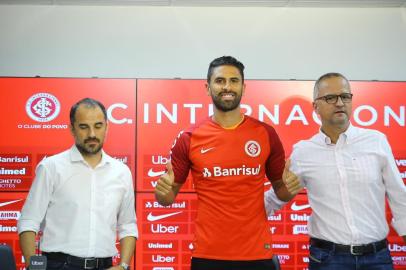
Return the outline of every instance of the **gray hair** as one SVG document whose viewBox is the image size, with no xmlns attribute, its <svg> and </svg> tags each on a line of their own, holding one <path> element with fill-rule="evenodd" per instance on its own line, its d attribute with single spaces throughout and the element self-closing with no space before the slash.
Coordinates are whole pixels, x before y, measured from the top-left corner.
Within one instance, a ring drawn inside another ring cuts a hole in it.
<svg viewBox="0 0 406 270">
<path fill-rule="evenodd" d="M 314 100 L 318 97 L 319 89 L 321 82 L 326 79 L 335 77 L 339 77 L 345 80 L 350 90 L 350 85 L 348 80 L 345 76 L 340 73 L 334 72 L 329 72 L 331 73 L 327 73 L 318 78 L 316 82 L 315 82 L 313 94 L 313 100 Z"/>
</svg>

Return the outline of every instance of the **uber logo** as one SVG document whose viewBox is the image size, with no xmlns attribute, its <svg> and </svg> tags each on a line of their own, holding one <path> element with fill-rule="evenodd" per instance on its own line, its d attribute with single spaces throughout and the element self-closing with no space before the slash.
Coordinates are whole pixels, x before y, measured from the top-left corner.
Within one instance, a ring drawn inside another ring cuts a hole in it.
<svg viewBox="0 0 406 270">
<path fill-rule="evenodd" d="M 389 244 L 389 250 L 393 252 L 406 252 L 406 246 L 396 245 L 398 244 Z"/>
<path fill-rule="evenodd" d="M 157 262 L 161 263 L 166 262 L 173 262 L 175 261 L 175 257 L 173 256 L 168 256 L 156 255 L 152 255 L 152 262 Z"/>
<path fill-rule="evenodd" d="M 173 233 L 177 233 L 179 229 L 179 226 L 166 226 L 162 224 L 151 224 L 151 232 L 154 233 L 168 233 L 172 234 Z"/>
</svg>

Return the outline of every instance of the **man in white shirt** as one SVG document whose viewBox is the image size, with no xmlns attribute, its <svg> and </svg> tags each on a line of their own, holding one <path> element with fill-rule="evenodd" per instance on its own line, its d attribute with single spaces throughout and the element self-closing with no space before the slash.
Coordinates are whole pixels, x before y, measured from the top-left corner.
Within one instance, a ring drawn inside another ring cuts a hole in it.
<svg viewBox="0 0 406 270">
<path fill-rule="evenodd" d="M 312 213 L 308 223 L 308 228 L 310 239 L 310 249 L 309 270 L 354 270 L 380 270 L 393 269 L 392 261 L 386 239 L 389 230 L 385 214 L 385 197 L 387 197 L 393 216 L 392 225 L 397 232 L 406 242 L 406 189 L 395 162 L 392 152 L 385 135 L 377 131 L 352 126 L 349 119 L 352 111 L 352 95 L 349 82 L 344 76 L 338 73 L 326 73 L 315 82 L 313 107 L 320 117 L 322 124 L 319 133 L 308 140 L 301 141 L 294 146 L 291 158 L 291 170 L 300 177 L 307 191 Z M 273 206 L 266 204 L 269 208 Z"/>
<path fill-rule="evenodd" d="M 20 244 L 27 266 L 36 249 L 35 240 L 36 234 L 41 230 L 43 234 L 40 240 L 42 252 L 48 259 L 48 269 L 56 270 L 61 269 L 67 270 L 92 269 L 128 270 L 131 259 L 134 253 L 136 240 L 138 236 L 136 221 L 133 182 L 130 170 L 127 166 L 106 154 L 102 149 L 108 126 L 105 107 L 98 101 L 86 97 L 73 105 L 70 112 L 71 130 L 75 143 L 70 149 L 41 161 L 36 170 L 36 175 L 22 211 L 18 224 Z M 117 255 L 116 242 L 117 235 L 120 240 L 120 264 L 112 268 L 112 256 Z"/>
</svg>

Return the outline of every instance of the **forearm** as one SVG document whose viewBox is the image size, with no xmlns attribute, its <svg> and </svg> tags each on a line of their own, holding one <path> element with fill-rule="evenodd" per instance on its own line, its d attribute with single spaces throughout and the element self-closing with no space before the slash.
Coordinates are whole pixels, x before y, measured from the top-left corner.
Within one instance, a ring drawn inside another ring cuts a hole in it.
<svg viewBox="0 0 406 270">
<path fill-rule="evenodd" d="M 403 239 L 406 244 L 406 235 L 405 235 L 401 237 L 403 238 Z"/>
<path fill-rule="evenodd" d="M 287 189 L 285 185 L 282 180 L 279 180 L 272 182 L 272 186 L 279 200 L 286 202 L 290 201 L 295 195 L 296 194 L 291 194 Z"/>
<path fill-rule="evenodd" d="M 123 238 L 120 241 L 120 259 L 121 257 L 120 263 L 124 262 L 122 263 L 130 264 L 132 256 L 134 255 L 136 242 L 136 238 L 132 236 L 128 236 Z"/>
<path fill-rule="evenodd" d="M 36 233 L 32 231 L 25 231 L 20 234 L 19 235 L 19 240 L 20 248 L 23 254 L 25 261 L 27 267 L 29 265 L 30 257 L 36 254 L 35 253 L 36 248 L 35 243 Z"/>
<path fill-rule="evenodd" d="M 276 193 L 279 200 L 286 202 L 290 201 L 291 200 L 296 196 L 290 193 L 287 190 L 283 191 L 285 190 L 281 190 L 277 193 Z"/>
</svg>

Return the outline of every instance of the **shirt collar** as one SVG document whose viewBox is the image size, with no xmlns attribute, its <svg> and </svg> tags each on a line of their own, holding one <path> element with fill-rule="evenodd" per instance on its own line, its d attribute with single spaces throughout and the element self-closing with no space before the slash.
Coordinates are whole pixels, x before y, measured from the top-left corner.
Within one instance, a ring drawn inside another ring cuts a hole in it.
<svg viewBox="0 0 406 270">
<path fill-rule="evenodd" d="M 70 150 L 70 157 L 72 162 L 82 162 L 87 164 L 82 155 L 77 148 L 76 145 L 73 145 Z M 102 157 L 101 162 L 96 167 L 103 166 L 106 164 L 111 162 L 112 157 L 105 153 L 103 149 L 102 150 Z"/>
<path fill-rule="evenodd" d="M 347 143 L 349 143 L 356 137 L 357 133 L 357 129 L 350 123 L 349 127 L 347 129 L 343 134 L 345 134 L 346 135 Z"/>
<path fill-rule="evenodd" d="M 356 128 L 350 123 L 346 131 L 340 134 L 339 139 L 342 138 L 341 140 L 344 140 L 344 142 L 349 143 L 350 143 L 353 138 L 355 138 L 357 131 L 356 133 Z M 317 136 L 318 141 L 325 144 L 330 145 L 332 145 L 331 139 L 321 130 L 321 127 Z"/>
</svg>

